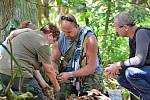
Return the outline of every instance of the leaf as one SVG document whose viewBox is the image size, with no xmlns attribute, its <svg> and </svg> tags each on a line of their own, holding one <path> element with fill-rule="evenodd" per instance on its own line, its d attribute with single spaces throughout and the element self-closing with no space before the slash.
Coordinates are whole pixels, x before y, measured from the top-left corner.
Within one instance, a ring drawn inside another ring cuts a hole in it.
<svg viewBox="0 0 150 100">
<path fill-rule="evenodd" d="M 61 5 L 62 4 L 62 0 L 56 0 L 57 4 L 57 5 Z"/>
</svg>

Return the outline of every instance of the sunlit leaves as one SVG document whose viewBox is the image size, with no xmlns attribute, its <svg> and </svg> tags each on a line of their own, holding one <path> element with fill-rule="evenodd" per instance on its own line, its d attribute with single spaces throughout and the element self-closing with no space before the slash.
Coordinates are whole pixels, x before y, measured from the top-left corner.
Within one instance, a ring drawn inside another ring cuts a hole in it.
<svg viewBox="0 0 150 100">
<path fill-rule="evenodd" d="M 57 4 L 57 5 L 61 5 L 62 4 L 62 0 L 56 0 Z"/>
</svg>

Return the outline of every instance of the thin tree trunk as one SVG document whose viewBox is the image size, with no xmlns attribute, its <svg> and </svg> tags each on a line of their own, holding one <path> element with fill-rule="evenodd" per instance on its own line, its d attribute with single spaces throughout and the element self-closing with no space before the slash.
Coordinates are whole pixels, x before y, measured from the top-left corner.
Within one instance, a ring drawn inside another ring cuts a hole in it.
<svg viewBox="0 0 150 100">
<path fill-rule="evenodd" d="M 107 3 L 108 5 L 108 10 L 106 12 L 106 18 L 105 25 L 104 36 L 104 40 L 103 38 L 104 42 L 105 46 L 106 45 L 107 35 L 109 23 L 109 21 L 111 10 L 111 0 L 106 1 L 109 3 Z"/>
<path fill-rule="evenodd" d="M 107 45 L 106 41 L 107 39 L 107 35 L 109 34 L 107 34 L 109 27 L 108 29 L 109 25 L 109 21 L 111 10 L 111 0 L 107 0 L 107 8 L 108 8 L 106 12 L 106 16 L 105 27 L 103 38 L 103 45 L 106 46 Z M 105 60 L 104 58 L 104 62 L 103 66 L 106 66 L 108 63 L 108 58 L 107 58 Z M 108 47 L 106 54 L 107 52 L 107 57 L 109 56 L 109 53 L 110 51 Z"/>
</svg>

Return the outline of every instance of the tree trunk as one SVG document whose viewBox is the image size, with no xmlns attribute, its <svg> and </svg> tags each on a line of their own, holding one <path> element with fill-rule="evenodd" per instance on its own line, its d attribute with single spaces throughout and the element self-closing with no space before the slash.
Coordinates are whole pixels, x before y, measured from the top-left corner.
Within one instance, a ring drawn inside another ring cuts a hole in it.
<svg viewBox="0 0 150 100">
<path fill-rule="evenodd" d="M 111 9 L 111 2 L 112 4 L 111 0 L 107 0 L 107 9 L 106 14 L 105 27 L 103 38 L 103 45 L 106 46 L 107 44 L 106 39 L 107 41 L 108 34 L 107 34 L 109 27 L 109 21 L 110 23 L 109 19 L 110 21 Z M 103 60 L 105 61 L 103 66 L 106 66 L 108 63 L 108 58 L 105 59 Z M 108 54 L 107 58 L 109 56 L 110 49 L 108 47 L 107 52 L 107 56 Z"/>
<path fill-rule="evenodd" d="M 16 28 L 17 28 L 20 22 L 26 20 L 33 21 L 31 22 L 35 24 L 36 26 L 38 22 L 37 17 L 38 19 L 37 14 L 37 10 L 38 12 L 36 5 L 36 0 L 0 0 L 0 16 L 1 14 L 0 19 L 0 30 L 2 34 L 2 38 L 4 39 L 10 32 L 11 31 Z"/>
<path fill-rule="evenodd" d="M 0 13 L 0 30 L 2 30 L 6 27 L 8 23 L 10 18 L 12 17 L 15 4 L 14 6 L 14 0 L 0 0 L 0 10 L 1 8 Z"/>
<path fill-rule="evenodd" d="M 13 18 L 19 20 L 19 21 L 30 20 L 31 21 L 35 24 L 37 24 L 38 20 L 37 19 L 37 13 L 36 0 L 15 0 L 15 7 L 14 11 Z"/>
</svg>

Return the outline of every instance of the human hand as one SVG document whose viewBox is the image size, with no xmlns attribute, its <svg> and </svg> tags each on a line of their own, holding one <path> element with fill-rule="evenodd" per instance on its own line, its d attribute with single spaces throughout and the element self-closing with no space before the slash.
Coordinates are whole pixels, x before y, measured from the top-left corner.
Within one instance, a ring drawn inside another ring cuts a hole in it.
<svg viewBox="0 0 150 100">
<path fill-rule="evenodd" d="M 54 89 L 51 87 L 47 87 L 43 89 L 42 89 L 45 96 L 47 96 L 48 100 L 55 100 L 54 97 Z"/>
<path fill-rule="evenodd" d="M 71 72 L 62 72 L 64 73 L 59 73 L 61 74 L 57 75 L 57 79 L 59 83 L 62 83 L 67 80 L 74 75 L 72 75 L 72 72 Z"/>
<path fill-rule="evenodd" d="M 15 31 L 11 31 L 10 33 L 6 38 L 7 42 L 9 40 L 10 41 L 16 36 Z"/>
<path fill-rule="evenodd" d="M 109 78 L 114 78 L 118 73 L 119 75 L 119 71 L 121 68 L 120 62 L 113 64 L 109 64 L 105 69 L 106 76 Z"/>
<path fill-rule="evenodd" d="M 44 81 L 40 83 L 40 84 L 42 88 L 43 89 L 49 87 L 48 83 L 47 83 Z"/>
</svg>

